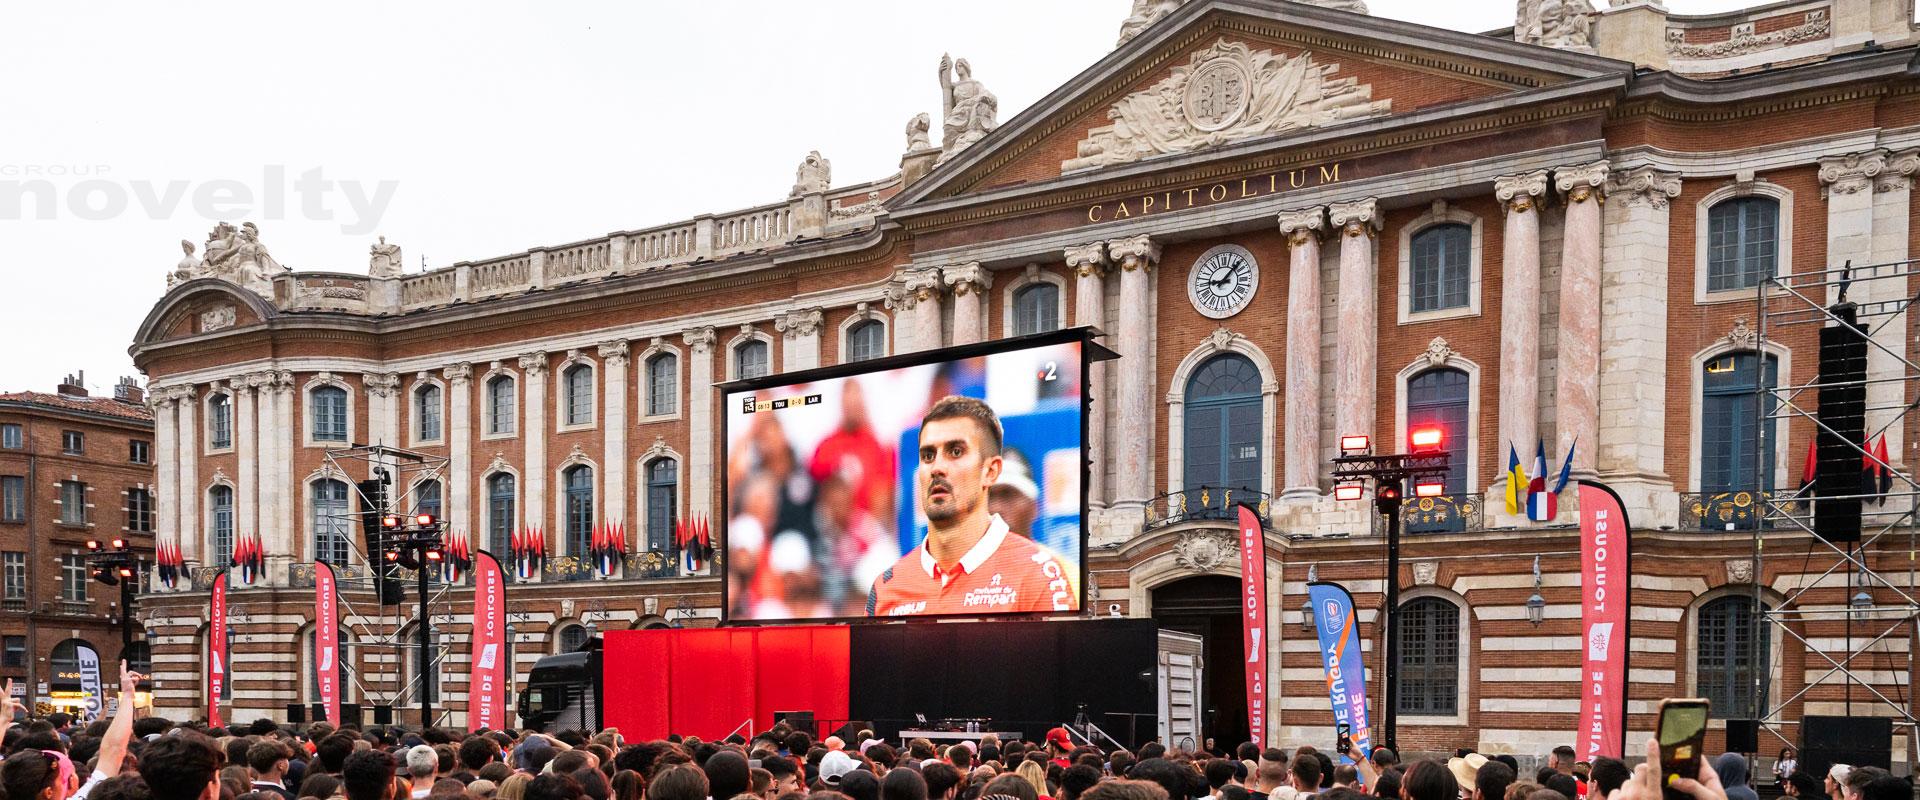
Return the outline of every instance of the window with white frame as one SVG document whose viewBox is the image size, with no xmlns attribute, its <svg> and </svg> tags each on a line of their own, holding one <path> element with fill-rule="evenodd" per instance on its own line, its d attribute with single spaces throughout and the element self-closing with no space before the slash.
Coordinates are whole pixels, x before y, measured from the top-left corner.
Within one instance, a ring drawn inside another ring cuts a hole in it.
<svg viewBox="0 0 1920 800">
<path fill-rule="evenodd" d="M 223 567 L 231 563 L 234 546 L 234 494 L 232 488 L 224 485 L 216 485 L 209 491 L 210 521 L 211 566 Z"/>
<path fill-rule="evenodd" d="M 869 319 L 856 323 L 847 330 L 846 339 L 846 362 L 863 361 L 881 357 L 885 354 L 885 324 L 879 320 Z"/>
<path fill-rule="evenodd" d="M 593 368 L 585 364 L 577 364 L 563 371 L 563 404 L 564 424 L 571 426 L 592 424 L 594 417 L 594 405 Z"/>
<path fill-rule="evenodd" d="M 585 626 L 578 624 L 569 624 L 561 628 L 558 637 L 558 653 L 570 653 L 579 651 L 586 644 L 590 637 L 590 633 Z"/>
<path fill-rule="evenodd" d="M 86 499 L 87 486 L 84 482 L 69 480 L 59 482 L 59 495 L 61 503 L 60 522 L 65 525 L 85 525 L 87 521 Z"/>
<path fill-rule="evenodd" d="M 1756 681 L 1771 669 L 1770 637 L 1771 625 L 1765 622 L 1755 623 L 1753 597 L 1748 594 L 1734 594 L 1708 601 L 1697 611 L 1695 669 L 1697 696 L 1709 699 L 1713 717 L 1727 719 L 1752 718 L 1768 706 L 1763 696 L 1756 706 L 1751 690 Z"/>
<path fill-rule="evenodd" d="M 7 449 L 23 449 L 24 445 L 23 427 L 19 424 L 12 423 L 0 424 L 0 448 Z"/>
<path fill-rule="evenodd" d="M 316 388 L 310 393 L 312 430 L 310 439 L 317 442 L 348 442 L 348 395 L 346 389 L 336 386 L 322 386 Z"/>
<path fill-rule="evenodd" d="M 350 557 L 348 485 L 340 480 L 323 479 L 314 482 L 311 489 L 312 499 L 311 504 L 315 559 L 338 567 L 347 565 Z"/>
<path fill-rule="evenodd" d="M 415 513 L 431 515 L 436 519 L 443 518 L 443 497 L 442 484 L 436 480 L 427 480 L 417 485 L 414 494 Z"/>
<path fill-rule="evenodd" d="M 770 374 L 770 347 L 767 342 L 760 340 L 750 340 L 735 346 L 734 354 L 736 377 L 740 379 L 760 378 Z"/>
<path fill-rule="evenodd" d="M 26 568 L 26 553 L 17 551 L 0 552 L 0 579 L 4 579 L 4 598 L 8 600 L 23 600 L 27 597 L 28 587 Z"/>
<path fill-rule="evenodd" d="M 503 557 L 508 553 L 515 525 L 516 499 L 516 480 L 514 475 L 505 472 L 492 475 L 487 479 L 488 501 L 488 540 L 490 552 Z"/>
<path fill-rule="evenodd" d="M 207 402 L 207 416 L 208 446 L 213 449 L 224 449 L 232 447 L 232 405 L 230 395 L 222 392 L 211 396 Z"/>
<path fill-rule="evenodd" d="M 499 375 L 488 380 L 486 387 L 486 430 L 489 435 L 511 435 L 516 429 L 517 414 L 515 381 L 511 376 Z"/>
<path fill-rule="evenodd" d="M 1460 608 L 1440 597 L 1420 597 L 1402 604 L 1393 621 L 1400 633 L 1397 676 L 1399 681 L 1398 713 L 1411 716 L 1451 716 L 1459 713 L 1458 694 L 1461 670 L 1459 640 Z"/>
<path fill-rule="evenodd" d="M 1708 237 L 1707 292 L 1748 289 L 1758 286 L 1762 279 L 1776 273 L 1778 266 L 1780 202 L 1772 197 L 1751 195 L 1730 198 L 1714 204 L 1707 212 Z"/>
<path fill-rule="evenodd" d="M 0 476 L 0 522 L 25 522 L 26 488 L 24 476 Z"/>
<path fill-rule="evenodd" d="M 416 422 L 416 438 L 422 441 L 436 441 L 442 438 L 443 423 L 442 414 L 442 393 L 439 386 L 432 384 L 420 386 L 414 393 L 414 411 Z"/>
<path fill-rule="evenodd" d="M 85 603 L 88 599 L 87 584 L 90 577 L 85 555 L 70 554 L 61 556 L 62 577 L 61 600 L 70 603 Z"/>
<path fill-rule="evenodd" d="M 563 472 L 563 481 L 565 522 L 568 548 L 564 555 L 584 558 L 589 550 L 594 522 L 594 502 L 593 469 L 586 465 L 574 465 Z"/>
<path fill-rule="evenodd" d="M 1730 351 L 1706 360 L 1701 377 L 1701 408 L 1699 452 L 1700 458 L 1699 486 L 1702 494 L 1756 489 L 1771 485 L 1775 459 L 1759 454 L 1759 435 L 1762 423 L 1761 405 L 1766 403 L 1766 417 L 1772 417 L 1773 396 L 1763 390 L 1775 386 L 1777 366 L 1775 357 L 1751 351 Z"/>
<path fill-rule="evenodd" d="M 64 453 L 79 455 L 84 453 L 85 436 L 83 432 L 74 430 L 64 430 L 62 434 L 62 449 Z"/>
<path fill-rule="evenodd" d="M 129 531 L 151 533 L 154 528 L 154 511 L 152 494 L 145 488 L 133 488 L 128 490 L 126 495 L 127 507 L 127 527 Z"/>
<path fill-rule="evenodd" d="M 674 459 L 662 457 L 646 464 L 646 549 L 665 553 L 673 547 L 673 530 L 677 519 L 678 463 Z"/>
<path fill-rule="evenodd" d="M 1061 326 L 1060 313 L 1060 289 L 1056 284 L 1045 282 L 1036 282 L 1020 288 L 1013 293 L 1013 335 L 1018 336 L 1058 330 Z"/>
<path fill-rule="evenodd" d="M 1426 227 L 1413 235 L 1409 251 L 1410 287 L 1410 312 L 1417 313 L 1467 307 L 1470 303 L 1472 229 L 1470 225 L 1459 223 L 1444 223 Z"/>
<path fill-rule="evenodd" d="M 150 443 L 145 440 L 129 440 L 129 462 L 133 464 L 142 465 L 150 464 Z"/>
<path fill-rule="evenodd" d="M 646 414 L 650 416 L 675 414 L 677 410 L 678 376 L 679 368 L 677 355 L 670 352 L 661 352 L 646 360 L 646 393 L 645 404 Z"/>
</svg>

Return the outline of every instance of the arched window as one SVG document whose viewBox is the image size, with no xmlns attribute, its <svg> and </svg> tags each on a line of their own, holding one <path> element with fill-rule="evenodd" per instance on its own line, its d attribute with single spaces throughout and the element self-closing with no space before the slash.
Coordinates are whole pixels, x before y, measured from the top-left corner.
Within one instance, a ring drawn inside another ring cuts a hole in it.
<svg viewBox="0 0 1920 800">
<path fill-rule="evenodd" d="M 1779 203 L 1775 198 L 1760 196 L 1743 196 L 1721 201 L 1708 210 L 1708 267 L 1707 288 L 1709 292 L 1752 288 L 1777 271 Z"/>
<path fill-rule="evenodd" d="M 498 473 L 488 478 L 488 550 L 499 557 L 505 558 L 509 550 L 515 523 L 516 485 L 515 476 L 509 473 Z"/>
<path fill-rule="evenodd" d="M 301 695 L 310 703 L 318 703 L 321 699 L 319 680 L 319 652 L 317 642 L 317 631 L 310 628 L 305 635 L 303 645 L 307 663 L 304 672 L 304 682 Z M 340 645 L 336 667 L 338 671 L 337 683 L 339 695 L 343 702 L 348 701 L 351 679 L 347 665 L 351 650 L 346 645 L 349 638 L 347 630 L 341 628 L 336 635 Z"/>
<path fill-rule="evenodd" d="M 770 347 L 767 342 L 759 340 L 749 340 L 738 345 L 734 350 L 736 373 L 738 379 L 760 378 L 770 374 Z"/>
<path fill-rule="evenodd" d="M 1725 596 L 1708 602 L 1698 610 L 1696 665 L 1697 696 L 1710 699 L 1712 715 L 1717 718 L 1753 718 L 1766 706 L 1764 695 L 1757 706 L 1753 694 L 1754 683 L 1760 680 L 1763 694 L 1771 670 L 1770 635 L 1769 624 L 1755 617 L 1752 596 L 1742 594 Z"/>
<path fill-rule="evenodd" d="M 594 521 L 594 504 L 593 469 L 585 465 L 575 465 L 563 472 L 563 485 L 565 501 L 565 522 L 568 546 L 564 555 L 579 557 L 584 559 L 589 549 Z"/>
<path fill-rule="evenodd" d="M 569 368 L 563 373 L 564 385 L 564 417 L 566 425 L 585 425 L 593 422 L 594 410 L 593 368 L 585 364 L 578 364 Z"/>
<path fill-rule="evenodd" d="M 575 652 L 584 647 L 591 635 L 585 626 L 577 624 L 569 624 L 560 629 L 557 639 L 559 653 L 568 653 Z"/>
<path fill-rule="evenodd" d="M 89 652 L 95 668 L 102 670 L 102 682 L 106 681 L 103 664 L 99 663 L 99 654 L 88 641 L 78 639 L 66 639 L 58 643 L 50 653 L 51 678 L 49 682 L 51 690 L 61 692 L 78 692 L 83 690 L 83 679 L 82 648 Z"/>
<path fill-rule="evenodd" d="M 314 534 L 314 557 L 335 566 L 347 566 L 350 556 L 348 487 L 343 481 L 322 478 L 312 484 L 312 523 Z"/>
<path fill-rule="evenodd" d="M 1245 356 L 1230 352 L 1213 356 L 1199 366 L 1187 384 L 1185 400 L 1184 486 L 1189 493 L 1208 487 L 1259 491 L 1262 487 L 1261 473 L 1262 419 L 1261 376 L 1256 366 Z"/>
<path fill-rule="evenodd" d="M 1060 289 L 1053 283 L 1037 282 L 1016 290 L 1013 296 L 1013 335 L 1018 336 L 1057 330 L 1061 324 L 1059 311 Z"/>
<path fill-rule="evenodd" d="M 1444 433 L 1445 450 L 1450 456 L 1446 492 L 1452 495 L 1467 492 L 1468 431 L 1469 419 L 1469 376 L 1465 371 L 1453 368 L 1436 368 L 1419 373 L 1407 381 L 1406 428 L 1409 432 L 1421 427 L 1439 427 Z"/>
<path fill-rule="evenodd" d="M 1458 223 L 1444 223 L 1425 228 L 1412 236 L 1410 251 L 1410 310 L 1415 313 L 1462 307 L 1470 304 L 1472 227 Z"/>
<path fill-rule="evenodd" d="M 1405 715 L 1450 716 L 1459 713 L 1458 694 L 1460 675 L 1459 630 L 1459 607 L 1444 599 L 1435 597 L 1421 597 L 1402 604 L 1394 619 L 1400 635 L 1398 675 L 1399 679 L 1398 712 Z"/>
<path fill-rule="evenodd" d="M 880 357 L 885 354 L 885 326 L 880 320 L 868 319 L 855 324 L 847 331 L 847 352 L 845 361 L 850 362 L 862 361 Z"/>
<path fill-rule="evenodd" d="M 220 393 L 212 396 L 208 401 L 207 407 L 209 446 L 214 449 L 223 449 L 232 447 L 232 407 L 229 394 Z"/>
<path fill-rule="evenodd" d="M 515 381 L 511 376 L 499 375 L 489 380 L 486 385 L 487 404 L 486 409 L 487 433 L 491 435 L 502 435 L 514 433 L 516 426 L 516 408 Z"/>
<path fill-rule="evenodd" d="M 427 480 L 417 485 L 414 492 L 415 514 L 429 514 L 438 519 L 443 517 L 443 493 L 442 484 L 436 480 Z"/>
<path fill-rule="evenodd" d="M 647 391 L 645 405 L 647 415 L 666 415 L 675 413 L 677 409 L 678 379 L 678 358 L 674 353 L 662 352 L 648 359 L 646 365 Z"/>
<path fill-rule="evenodd" d="M 224 485 L 216 485 L 209 491 L 211 529 L 209 538 L 211 546 L 211 565 L 221 567 L 231 564 L 234 545 L 234 494 L 232 488 Z"/>
<path fill-rule="evenodd" d="M 1750 490 L 1772 485 L 1774 460 L 1759 453 L 1759 434 L 1762 429 L 1762 401 L 1767 416 L 1772 416 L 1773 398 L 1760 390 L 1775 386 L 1776 358 L 1751 351 L 1736 351 L 1722 354 L 1706 361 L 1701 378 L 1700 463 L 1700 492 L 1705 493 Z M 1756 475 L 1756 466 L 1762 471 Z"/>
<path fill-rule="evenodd" d="M 670 458 L 658 458 L 646 465 L 646 550 L 665 552 L 673 547 L 672 534 L 677 517 L 677 495 L 678 475 L 677 462 Z"/>
<path fill-rule="evenodd" d="M 312 426 L 311 439 L 320 442 L 346 442 L 348 438 L 348 397 L 345 389 L 337 386 L 320 386 L 310 393 Z"/>
<path fill-rule="evenodd" d="M 417 389 L 414 396 L 414 405 L 417 439 L 424 441 L 438 441 L 442 436 L 441 389 L 438 385 L 428 384 Z"/>
</svg>

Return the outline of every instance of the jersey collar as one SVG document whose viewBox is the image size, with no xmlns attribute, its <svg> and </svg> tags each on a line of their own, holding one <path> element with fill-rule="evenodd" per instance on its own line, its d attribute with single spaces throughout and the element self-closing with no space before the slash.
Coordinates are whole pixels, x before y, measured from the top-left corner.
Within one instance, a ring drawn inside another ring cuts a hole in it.
<svg viewBox="0 0 1920 800">
<path fill-rule="evenodd" d="M 1010 531 L 1009 527 L 998 514 L 991 514 L 986 534 L 959 560 L 960 574 L 968 574 L 973 572 L 986 562 L 1000 546 Z M 937 563 L 924 542 L 921 546 L 921 565 L 930 578 L 941 578 Z"/>
</svg>

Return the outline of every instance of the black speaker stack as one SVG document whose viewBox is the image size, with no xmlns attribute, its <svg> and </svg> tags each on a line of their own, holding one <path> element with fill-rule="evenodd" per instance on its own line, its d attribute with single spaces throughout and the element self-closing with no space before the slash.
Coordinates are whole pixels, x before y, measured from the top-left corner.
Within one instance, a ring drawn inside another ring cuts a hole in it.
<svg viewBox="0 0 1920 800">
<path fill-rule="evenodd" d="M 1883 769 L 1891 769 L 1892 719 L 1887 717 L 1845 716 L 1805 716 L 1802 720 L 1798 770 L 1823 778 L 1833 764 L 1840 763 L 1853 767 L 1874 766 Z"/>
<path fill-rule="evenodd" d="M 1813 527 L 1816 534 L 1830 542 L 1855 542 L 1861 539 L 1864 478 L 1862 453 L 1865 445 L 1867 341 L 1866 332 L 1858 322 L 1856 306 L 1843 302 L 1829 309 L 1841 323 L 1820 329 L 1818 416 L 1821 424 L 1815 436 L 1816 470 L 1814 482 Z"/>
</svg>

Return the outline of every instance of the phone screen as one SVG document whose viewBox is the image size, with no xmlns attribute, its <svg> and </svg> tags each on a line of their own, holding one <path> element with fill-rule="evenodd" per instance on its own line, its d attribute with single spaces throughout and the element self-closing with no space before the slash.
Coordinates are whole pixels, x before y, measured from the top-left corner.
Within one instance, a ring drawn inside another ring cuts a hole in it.
<svg viewBox="0 0 1920 800">
<path fill-rule="evenodd" d="M 1666 788 L 1675 777 L 1696 779 L 1709 715 L 1708 705 L 1703 701 L 1666 701 L 1661 707 L 1657 736 L 1663 770 L 1662 785 Z M 1676 793 L 1670 787 L 1666 791 L 1670 796 Z"/>
<path fill-rule="evenodd" d="M 1351 740 L 1351 726 L 1347 723 L 1339 723 L 1337 726 L 1337 753 L 1343 756 L 1347 754 L 1352 747 Z"/>
</svg>

